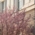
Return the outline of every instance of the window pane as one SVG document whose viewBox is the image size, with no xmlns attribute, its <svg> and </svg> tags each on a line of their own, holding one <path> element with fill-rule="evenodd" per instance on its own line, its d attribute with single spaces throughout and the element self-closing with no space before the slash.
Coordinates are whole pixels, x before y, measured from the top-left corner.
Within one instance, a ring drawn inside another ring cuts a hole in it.
<svg viewBox="0 0 35 35">
<path fill-rule="evenodd" d="M 2 2 L 2 12 L 4 8 L 4 2 Z"/>
<path fill-rule="evenodd" d="M 0 12 L 3 12 L 4 6 L 4 2 L 0 2 Z"/>
<path fill-rule="evenodd" d="M 19 8 L 20 10 L 23 6 L 23 0 L 19 0 Z"/>
<path fill-rule="evenodd" d="M 0 1 L 0 12 L 2 12 L 2 3 Z"/>
<path fill-rule="evenodd" d="M 5 10 L 7 6 L 7 0 L 5 0 L 4 3 L 4 9 L 2 10 Z"/>
<path fill-rule="evenodd" d="M 15 3 L 14 7 L 15 5 L 15 12 L 19 10 L 19 0 L 15 0 L 14 5 Z"/>
</svg>

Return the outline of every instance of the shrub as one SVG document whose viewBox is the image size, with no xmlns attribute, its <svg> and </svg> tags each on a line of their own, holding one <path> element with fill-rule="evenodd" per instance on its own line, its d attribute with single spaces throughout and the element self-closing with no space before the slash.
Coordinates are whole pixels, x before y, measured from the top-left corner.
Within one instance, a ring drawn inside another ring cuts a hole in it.
<svg viewBox="0 0 35 35">
<path fill-rule="evenodd" d="M 27 27 L 28 23 L 27 23 L 29 20 L 31 15 L 29 15 L 29 16 L 25 21 L 25 14 L 26 16 L 25 12 L 19 13 L 20 12 L 15 12 L 15 14 L 13 10 L 8 10 L 9 12 L 4 11 L 6 12 L 4 13 L 0 13 L 0 24 L 2 24 L 2 35 L 21 35 L 19 34 L 24 35 L 30 35 L 31 31 L 31 27 Z"/>
</svg>

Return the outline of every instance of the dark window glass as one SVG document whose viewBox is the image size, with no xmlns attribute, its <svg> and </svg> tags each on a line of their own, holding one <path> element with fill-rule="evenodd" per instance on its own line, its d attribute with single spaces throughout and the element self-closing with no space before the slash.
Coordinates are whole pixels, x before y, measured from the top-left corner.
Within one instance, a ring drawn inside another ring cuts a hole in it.
<svg viewBox="0 0 35 35">
<path fill-rule="evenodd" d="M 3 12 L 4 6 L 4 2 L 0 2 L 0 12 Z"/>
</svg>

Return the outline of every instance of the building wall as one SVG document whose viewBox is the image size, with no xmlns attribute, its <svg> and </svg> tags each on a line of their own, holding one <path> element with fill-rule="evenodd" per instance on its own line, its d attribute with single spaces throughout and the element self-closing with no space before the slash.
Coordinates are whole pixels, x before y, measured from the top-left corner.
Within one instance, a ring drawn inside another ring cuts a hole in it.
<svg viewBox="0 0 35 35">
<path fill-rule="evenodd" d="M 31 16 L 29 20 L 29 24 L 33 26 L 34 26 L 34 18 L 33 20 L 34 14 L 34 9 L 31 10 L 26 13 L 26 15 L 25 20 L 31 13 Z"/>
<path fill-rule="evenodd" d="M 3 2 L 4 1 L 5 3 L 5 5 L 4 8 L 6 5 L 9 10 L 9 6 L 12 10 L 15 5 L 15 10 L 20 10 L 29 6 L 34 3 L 34 0 L 26 0 L 28 1 L 24 0 L 20 1 L 22 0 L 2 0 L 0 2 L 2 1 Z"/>
<path fill-rule="evenodd" d="M 34 18 L 33 20 L 34 15 L 34 11 L 35 5 L 34 4 L 34 0 L 30 0 L 32 1 L 29 3 L 26 2 L 26 3 L 21 9 L 19 12 L 19 13 L 23 12 L 24 8 L 25 10 L 25 14 L 26 12 L 25 19 L 27 19 L 27 18 L 31 13 L 31 16 L 29 20 L 28 24 L 34 26 Z M 4 4 L 7 6 L 4 6 L 4 7 L 8 6 L 7 7 L 9 8 L 10 5 L 12 10 L 13 8 L 14 3 L 13 2 L 15 1 L 11 0 L 7 0 L 7 4 Z M 15 0 L 16 4 L 15 2 L 16 9 L 18 7 L 17 3 L 18 4 Z M 2 29 L 2 24 L 0 22 L 0 29 Z M 0 3 L 0 8 L 1 8 L 1 4 Z M 7 29 L 5 28 L 4 28 L 5 30 Z M 27 1 L 28 0 L 26 0 L 26 1 Z M 6 2 L 6 1 L 5 0 L 5 2 Z M 10 2 L 11 2 L 11 3 L 10 4 Z M 3 9 L 0 9 L 1 10 Z"/>
<path fill-rule="evenodd" d="M 35 15 L 34 10 L 35 7 L 34 0 L 31 0 L 31 2 L 27 4 L 25 4 L 19 12 L 19 13 L 23 12 L 24 9 L 26 14 L 25 17 L 26 20 L 27 18 L 31 13 L 31 16 L 29 20 L 28 24 L 34 26 L 34 13 Z"/>
<path fill-rule="evenodd" d="M 34 19 L 33 18 L 34 18 L 34 14 L 35 14 L 34 12 L 34 9 L 31 9 L 31 10 L 25 12 L 25 21 L 30 16 L 30 18 L 28 24 L 34 26 Z M 22 13 L 24 9 L 19 11 L 19 13 Z M 31 16 L 30 16 L 31 15 Z"/>
<path fill-rule="evenodd" d="M 28 0 L 29 1 L 25 0 L 25 5 L 24 6 L 22 5 L 22 8 L 21 9 L 20 12 L 22 12 L 22 10 L 27 9 L 25 11 L 26 12 L 26 18 L 28 16 L 28 14 L 31 14 L 31 16 L 32 16 L 31 19 L 33 20 L 32 18 L 34 14 L 34 8 L 35 8 L 35 5 L 34 5 L 34 0 Z M 7 1 L 5 1 L 6 2 L 6 5 L 5 6 L 7 6 L 9 8 L 10 5 L 11 9 L 13 9 L 14 5 L 17 9 L 16 10 L 18 10 L 18 5 L 19 3 L 18 3 L 18 0 L 7 0 Z M 22 3 L 23 3 L 23 0 L 22 0 Z M 20 5 L 22 4 L 19 5 L 21 7 Z M 20 0 L 21 1 L 21 0 Z M 17 1 L 17 2 L 16 1 Z M 21 2 L 20 2 L 21 3 Z"/>
</svg>

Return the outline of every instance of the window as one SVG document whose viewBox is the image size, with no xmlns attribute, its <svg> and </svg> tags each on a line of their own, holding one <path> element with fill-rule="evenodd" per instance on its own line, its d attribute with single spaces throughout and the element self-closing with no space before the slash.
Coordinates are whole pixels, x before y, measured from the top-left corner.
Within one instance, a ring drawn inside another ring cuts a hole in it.
<svg viewBox="0 0 35 35">
<path fill-rule="evenodd" d="M 0 13 L 2 10 L 2 3 L 0 1 Z"/>
<path fill-rule="evenodd" d="M 19 0 L 19 10 L 23 9 L 22 8 L 25 4 L 25 0 Z"/>
<path fill-rule="evenodd" d="M 0 12 L 3 12 L 4 6 L 4 2 L 0 2 Z"/>
<path fill-rule="evenodd" d="M 14 7 L 15 5 L 15 12 L 19 10 L 19 0 L 14 0 L 14 5 L 15 3 Z"/>
<path fill-rule="evenodd" d="M 15 11 L 20 10 L 21 10 L 25 3 L 25 0 L 14 0 L 14 5 L 16 9 Z M 11 2 L 11 4 L 12 4 L 12 3 Z"/>
<path fill-rule="evenodd" d="M 7 7 L 7 0 L 5 0 L 4 3 L 4 11 Z"/>
<path fill-rule="evenodd" d="M 4 2 L 2 2 L 2 11 L 3 13 L 4 6 Z"/>
<path fill-rule="evenodd" d="M 19 0 L 19 9 L 21 9 L 22 8 L 24 4 L 23 0 Z"/>
</svg>

